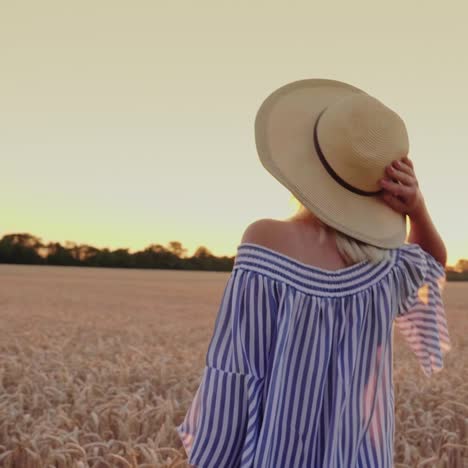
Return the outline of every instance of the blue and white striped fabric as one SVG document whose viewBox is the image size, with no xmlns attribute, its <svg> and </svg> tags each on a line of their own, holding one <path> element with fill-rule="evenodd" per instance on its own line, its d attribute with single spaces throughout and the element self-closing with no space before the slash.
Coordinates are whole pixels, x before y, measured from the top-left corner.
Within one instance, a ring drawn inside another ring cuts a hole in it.
<svg viewBox="0 0 468 468">
<path fill-rule="evenodd" d="M 286 255 L 254 243 L 240 243 L 233 268 L 226 285 L 207 352 L 201 381 L 184 419 L 176 428 L 191 464 L 200 468 L 252 467 L 257 468 L 318 468 L 353 467 L 392 468 L 393 462 L 394 408 L 392 361 L 393 323 L 400 329 L 424 372 L 428 377 L 443 367 L 442 356 L 451 348 L 442 298 L 445 275 L 444 267 L 416 244 L 407 244 L 391 251 L 391 260 L 378 263 L 362 262 L 333 272 L 302 263 Z"/>
</svg>

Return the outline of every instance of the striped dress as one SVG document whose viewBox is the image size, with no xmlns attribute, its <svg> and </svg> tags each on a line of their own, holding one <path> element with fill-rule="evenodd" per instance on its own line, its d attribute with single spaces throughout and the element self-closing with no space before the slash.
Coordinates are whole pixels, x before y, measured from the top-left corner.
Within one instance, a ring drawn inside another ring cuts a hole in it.
<svg viewBox="0 0 468 468">
<path fill-rule="evenodd" d="M 392 364 L 393 322 L 397 326 L 427 377 L 443 368 L 443 355 L 451 348 L 442 296 L 446 278 L 444 267 L 417 244 L 406 244 L 390 251 L 392 259 L 375 264 L 365 261 L 334 271 L 308 265 L 279 252 L 254 243 L 241 243 L 219 307 L 199 386 L 183 420 L 176 428 L 190 463 L 200 468 L 252 467 L 257 468 L 350 468 L 354 467 L 389 468 L 393 467 L 394 401 Z"/>
</svg>

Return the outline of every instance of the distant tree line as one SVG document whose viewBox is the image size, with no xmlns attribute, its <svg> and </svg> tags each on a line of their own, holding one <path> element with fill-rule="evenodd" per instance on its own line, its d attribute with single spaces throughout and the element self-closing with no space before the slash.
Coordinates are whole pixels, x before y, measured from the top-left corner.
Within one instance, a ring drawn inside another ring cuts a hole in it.
<svg viewBox="0 0 468 468">
<path fill-rule="evenodd" d="M 453 266 L 447 266 L 446 269 L 447 281 L 468 281 L 468 259 L 461 259 Z"/>
<path fill-rule="evenodd" d="M 64 246 L 57 242 L 43 243 L 40 238 L 27 233 L 15 233 L 6 235 L 0 240 L 0 263 L 75 266 L 160 269 L 202 270 L 219 271 L 231 271 L 234 263 L 234 257 L 224 256 L 220 257 L 214 256 L 205 246 L 200 246 L 192 256 L 187 256 L 187 249 L 178 241 L 169 242 L 168 247 L 160 244 L 152 244 L 140 251 L 130 253 L 128 249 L 123 248 L 112 250 L 105 248 L 101 249 L 85 244 L 80 245 L 67 241 Z"/>
<path fill-rule="evenodd" d="M 235 257 L 223 256 L 219 257 L 215 256 L 204 246 L 199 246 L 192 256 L 187 256 L 187 250 L 179 241 L 170 241 L 166 247 L 160 244 L 152 244 L 140 251 L 130 253 L 128 249 L 123 248 L 112 250 L 106 248 L 100 249 L 93 246 L 66 241 L 64 246 L 56 242 L 43 243 L 41 239 L 28 233 L 16 233 L 5 235 L 0 241 L 0 263 L 75 266 L 84 266 L 116 268 L 176 269 L 187 270 L 232 271 Z M 455 266 L 446 266 L 447 281 L 468 281 L 468 259 L 460 259 Z"/>
</svg>

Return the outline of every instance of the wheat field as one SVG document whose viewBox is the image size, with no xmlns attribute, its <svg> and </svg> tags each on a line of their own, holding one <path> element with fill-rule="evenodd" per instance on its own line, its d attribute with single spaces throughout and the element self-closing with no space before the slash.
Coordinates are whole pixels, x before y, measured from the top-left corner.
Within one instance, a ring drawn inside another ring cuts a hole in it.
<svg viewBox="0 0 468 468">
<path fill-rule="evenodd" d="M 185 453 L 174 427 L 181 422 L 198 385 L 217 310 L 229 273 L 221 272 L 206 272 L 0 265 L 0 466 L 20 468 L 53 467 L 187 467 Z M 445 358 L 445 369 L 427 380 L 396 330 L 395 335 L 394 373 L 395 393 L 395 467 L 468 467 L 468 283 L 447 283 L 444 297 L 453 349 Z"/>
</svg>

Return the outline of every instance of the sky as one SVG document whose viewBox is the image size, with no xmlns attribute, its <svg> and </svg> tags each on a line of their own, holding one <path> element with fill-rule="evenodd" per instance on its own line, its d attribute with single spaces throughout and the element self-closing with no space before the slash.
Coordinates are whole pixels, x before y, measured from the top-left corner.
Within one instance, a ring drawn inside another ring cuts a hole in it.
<svg viewBox="0 0 468 468">
<path fill-rule="evenodd" d="M 201 244 L 217 255 L 234 255 L 246 226 L 259 218 L 286 219 L 295 209 L 289 192 L 264 169 L 257 156 L 254 137 L 254 121 L 259 105 L 273 90 L 289 82 L 307 78 L 326 78 L 349 82 L 381 100 L 404 119 L 410 137 L 410 156 L 432 218 L 447 247 L 449 266 L 468 255 L 468 215 L 466 208 L 468 180 L 468 101 L 467 8 L 462 1 L 406 1 L 378 2 L 357 0 L 353 2 L 194 1 L 14 1 L 0 0 L 0 235 L 26 231 L 48 241 L 87 243 L 99 247 L 140 249 L 155 243 L 181 242 L 191 255 Z"/>
</svg>

